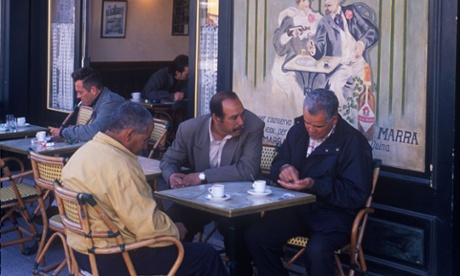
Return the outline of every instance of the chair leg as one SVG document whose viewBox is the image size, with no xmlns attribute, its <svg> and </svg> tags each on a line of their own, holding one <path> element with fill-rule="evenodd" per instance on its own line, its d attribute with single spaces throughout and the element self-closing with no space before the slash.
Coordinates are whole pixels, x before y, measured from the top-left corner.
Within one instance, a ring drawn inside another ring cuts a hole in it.
<svg viewBox="0 0 460 276">
<path fill-rule="evenodd" d="M 297 252 L 289 261 L 284 264 L 284 267 L 287 268 L 303 254 L 305 250 L 305 248 L 303 248 Z"/>
<path fill-rule="evenodd" d="M 334 257 L 336 265 L 337 274 L 335 275 L 344 276 L 344 273 L 340 259 L 337 253 L 334 253 Z"/>
<path fill-rule="evenodd" d="M 41 252 L 38 254 L 32 270 L 32 275 L 47 275 L 48 272 L 53 271 L 52 275 L 58 275 L 63 269 L 67 265 L 68 267 L 69 275 L 73 275 L 73 269 L 70 256 L 68 247 L 66 243 L 66 238 L 64 234 L 57 232 L 56 231 L 49 239 Z M 42 264 L 43 266 L 44 257 L 47 251 L 53 242 L 56 238 L 60 239 L 63 246 L 65 258 L 63 261 L 53 264 L 43 268 L 39 269 L 39 265 Z"/>
</svg>

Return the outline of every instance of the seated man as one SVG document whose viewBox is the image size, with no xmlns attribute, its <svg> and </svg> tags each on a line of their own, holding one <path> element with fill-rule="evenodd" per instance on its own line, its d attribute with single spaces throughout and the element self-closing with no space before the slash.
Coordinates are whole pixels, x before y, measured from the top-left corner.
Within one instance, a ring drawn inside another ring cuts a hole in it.
<svg viewBox="0 0 460 276">
<path fill-rule="evenodd" d="M 128 243 L 163 235 L 176 237 L 183 236 L 185 230 L 182 225 L 175 225 L 168 216 L 159 210 L 152 196 L 152 191 L 138 162 L 136 154 L 147 145 L 148 138 L 153 129 L 154 124 L 151 114 L 143 107 L 136 103 L 126 102 L 113 112 L 108 129 L 105 133 L 98 132 L 94 138 L 79 149 L 71 158 L 62 171 L 62 183 L 67 188 L 74 191 L 92 194 L 97 202 L 110 216 L 112 220 L 121 231 L 122 238 Z M 226 275 L 227 273 L 218 253 L 213 247 L 206 244 L 184 243 L 185 255 L 177 275 Z M 141 275 L 165 275 L 169 270 L 177 255 L 177 247 L 170 245 L 154 245 L 129 252 L 137 273 Z M 128 275 L 121 253 L 112 255 L 97 255 L 98 268 L 101 275 Z M 69 232 L 67 238 L 68 244 L 74 249 L 75 257 L 80 267 L 87 271 L 91 271 L 84 238 Z M 106 240 L 94 239 L 95 246 L 100 247 L 108 246 Z M 98 230 L 103 230 L 100 225 Z"/>
<path fill-rule="evenodd" d="M 172 189 L 176 188 L 207 183 L 241 181 L 251 181 L 260 174 L 260 167 L 264 122 L 249 110 L 245 110 L 237 95 L 232 90 L 215 93 L 210 102 L 210 114 L 188 120 L 180 124 L 175 139 L 164 155 L 160 165 L 164 178 Z M 217 217 L 204 212 L 193 210 L 177 205 L 172 205 L 168 211 L 168 213 L 173 221 L 183 222 L 188 231 L 185 240 L 193 240 L 194 235 L 206 225 Z M 252 219 L 244 218 L 237 220 L 237 234 L 242 236 L 236 240 L 242 244 L 237 244 L 240 268 L 246 271 L 237 274 L 242 275 L 253 268 L 249 262 L 249 253 L 245 251 L 242 235 L 246 222 Z M 226 231 L 228 227 L 225 222 L 221 222 L 219 230 L 224 236 L 226 242 Z M 191 173 L 187 174 L 181 173 L 181 166 L 190 167 Z"/>
<path fill-rule="evenodd" d="M 143 98 L 158 101 L 164 99 L 178 101 L 182 100 L 186 97 L 188 81 L 188 74 L 189 70 L 188 63 L 188 56 L 184 55 L 179 55 L 174 60 L 171 66 L 161 69 L 152 74 L 142 91 Z"/>
<path fill-rule="evenodd" d="M 126 101 L 124 98 L 103 86 L 103 81 L 101 76 L 95 69 L 89 68 L 80 68 L 73 72 L 72 76 L 75 86 L 75 90 L 77 94 L 77 98 L 80 99 L 82 104 L 93 108 L 91 122 L 85 125 L 67 126 L 62 126 L 58 128 L 51 128 L 50 132 L 53 137 L 61 137 L 67 140 L 89 141 L 99 131 L 103 132 L 107 130 L 110 118 L 110 116 L 116 108 Z"/>
<path fill-rule="evenodd" d="M 356 210 L 364 205 L 372 189 L 372 150 L 364 136 L 357 130 L 351 126 L 338 115 L 338 100 L 334 92 L 323 89 L 317 89 L 306 95 L 303 108 L 303 117 L 296 118 L 296 123 L 290 130 L 271 167 L 271 179 L 279 179 L 278 183 L 285 188 L 314 194 L 318 198 L 315 203 L 266 212 L 264 217 L 249 228 L 245 236 L 246 242 L 260 275 L 288 275 L 281 262 L 282 250 L 288 239 L 297 236 L 308 236 L 309 240 L 306 249 L 306 269 L 308 275 L 334 275 L 334 251 L 345 245 L 348 241 Z"/>
</svg>

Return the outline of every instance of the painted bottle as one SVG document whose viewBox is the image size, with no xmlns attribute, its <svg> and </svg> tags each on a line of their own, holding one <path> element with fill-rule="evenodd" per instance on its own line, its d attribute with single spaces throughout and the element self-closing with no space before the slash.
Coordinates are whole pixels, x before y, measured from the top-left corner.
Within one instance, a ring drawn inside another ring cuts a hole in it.
<svg viewBox="0 0 460 276">
<path fill-rule="evenodd" d="M 369 65 L 364 68 L 363 89 L 359 97 L 358 114 L 358 127 L 360 131 L 364 134 L 368 141 L 372 140 L 374 135 L 374 128 L 376 108 L 376 102 L 375 97 L 372 92 L 371 75 L 371 69 Z"/>
</svg>

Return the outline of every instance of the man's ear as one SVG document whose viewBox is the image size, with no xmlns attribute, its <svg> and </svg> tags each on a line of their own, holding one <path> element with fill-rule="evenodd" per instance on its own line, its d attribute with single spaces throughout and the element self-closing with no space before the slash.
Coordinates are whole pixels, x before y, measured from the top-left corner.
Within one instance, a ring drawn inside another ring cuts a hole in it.
<svg viewBox="0 0 460 276">
<path fill-rule="evenodd" d="M 216 115 L 214 114 L 216 113 L 212 113 L 211 116 L 213 121 L 217 124 L 221 123 L 221 122 L 220 118 Z"/>
<path fill-rule="evenodd" d="M 129 129 L 128 127 L 127 129 L 123 129 L 120 134 L 120 138 L 123 140 L 123 144 L 126 143 L 130 142 L 134 134 L 134 129 Z"/>
</svg>

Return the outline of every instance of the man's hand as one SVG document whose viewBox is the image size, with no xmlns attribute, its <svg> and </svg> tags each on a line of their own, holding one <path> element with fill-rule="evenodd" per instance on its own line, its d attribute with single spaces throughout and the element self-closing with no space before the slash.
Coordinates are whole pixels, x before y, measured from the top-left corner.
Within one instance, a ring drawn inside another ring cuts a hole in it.
<svg viewBox="0 0 460 276">
<path fill-rule="evenodd" d="M 50 128 L 50 132 L 53 137 L 59 137 L 61 129 L 62 128 Z"/>
<path fill-rule="evenodd" d="M 183 180 L 186 186 L 190 186 L 197 185 L 201 184 L 201 180 L 199 178 L 199 173 L 191 173 L 187 175 L 186 175 L 184 179 Z"/>
<path fill-rule="evenodd" d="M 188 231 L 183 223 L 179 222 L 176 222 L 175 224 L 179 232 L 180 241 L 181 240 L 183 240 Z"/>
<path fill-rule="evenodd" d="M 278 183 L 282 186 L 287 189 L 294 190 L 302 190 L 309 189 L 313 186 L 314 182 L 314 180 L 313 179 L 308 177 L 308 178 L 303 179 L 294 181 L 292 182 L 287 182 L 282 180 L 278 180 Z"/>
<path fill-rule="evenodd" d="M 175 92 L 174 95 L 174 101 L 179 101 L 184 99 L 184 93 L 179 91 L 177 92 Z"/>
<path fill-rule="evenodd" d="M 294 166 L 290 165 L 285 168 L 280 172 L 279 177 L 278 183 L 282 186 L 287 189 L 296 190 L 301 190 L 308 189 L 312 187 L 314 183 L 314 180 L 310 178 L 300 179 L 298 178 L 299 174 L 297 169 Z"/>
<path fill-rule="evenodd" d="M 279 175 L 279 179 L 284 182 L 294 182 L 300 179 L 298 179 L 299 174 L 297 170 L 294 166 L 290 165 L 285 168 L 283 168 Z"/>
<path fill-rule="evenodd" d="M 172 189 L 184 187 L 186 186 L 184 182 L 184 177 L 187 175 L 180 173 L 175 173 L 170 176 L 169 181 L 170 186 Z"/>
</svg>

